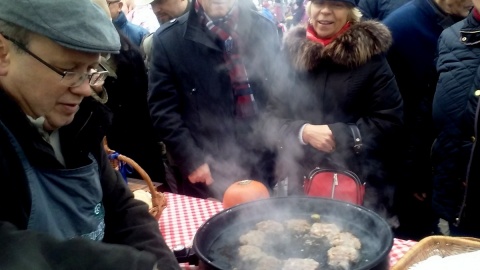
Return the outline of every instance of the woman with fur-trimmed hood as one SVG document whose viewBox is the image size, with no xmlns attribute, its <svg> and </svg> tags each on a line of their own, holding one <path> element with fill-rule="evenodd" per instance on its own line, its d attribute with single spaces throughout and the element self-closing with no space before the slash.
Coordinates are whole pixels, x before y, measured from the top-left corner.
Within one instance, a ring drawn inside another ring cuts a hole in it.
<svg viewBox="0 0 480 270">
<path fill-rule="evenodd" d="M 308 25 L 295 27 L 288 32 L 284 40 L 284 49 L 293 74 L 289 78 L 293 83 L 286 96 L 280 98 L 282 114 L 282 127 L 283 142 L 282 149 L 282 168 L 289 172 L 289 183 L 290 193 L 299 193 L 304 176 L 317 166 L 345 168 L 354 172 L 366 183 L 366 193 L 364 205 L 376 211 L 385 217 L 390 217 L 394 183 L 398 164 L 395 159 L 400 156 L 399 151 L 403 112 L 401 96 L 392 73 L 384 55 L 391 43 L 390 31 L 378 21 L 360 21 L 361 13 L 355 6 L 355 0 L 313 0 L 308 3 L 306 11 L 309 18 Z M 361 139 L 355 142 L 353 133 L 358 129 Z"/>
</svg>

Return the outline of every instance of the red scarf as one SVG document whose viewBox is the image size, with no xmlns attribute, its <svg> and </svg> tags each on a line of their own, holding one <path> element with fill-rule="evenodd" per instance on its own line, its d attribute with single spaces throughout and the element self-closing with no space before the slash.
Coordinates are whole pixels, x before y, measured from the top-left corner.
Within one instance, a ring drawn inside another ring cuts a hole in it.
<svg viewBox="0 0 480 270">
<path fill-rule="evenodd" d="M 319 43 L 325 46 L 329 44 L 336 38 L 340 35 L 344 33 L 351 26 L 350 22 L 347 22 L 337 33 L 330 38 L 319 38 L 313 27 L 311 24 L 308 24 L 307 31 L 306 35 L 307 39 L 311 40 L 311 41 Z"/>
<path fill-rule="evenodd" d="M 479 11 L 475 8 L 473 8 L 473 16 L 479 23 L 480 21 L 480 15 Z"/>
</svg>

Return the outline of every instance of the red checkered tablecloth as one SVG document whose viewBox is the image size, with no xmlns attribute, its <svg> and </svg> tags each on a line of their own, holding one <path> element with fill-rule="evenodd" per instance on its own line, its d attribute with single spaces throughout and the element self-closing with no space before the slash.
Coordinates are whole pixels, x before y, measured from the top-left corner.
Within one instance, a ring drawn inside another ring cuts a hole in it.
<svg viewBox="0 0 480 270">
<path fill-rule="evenodd" d="M 215 214 L 223 210 L 222 204 L 219 202 L 195 198 L 171 193 L 164 193 L 167 198 L 167 207 L 162 213 L 159 223 L 160 229 L 168 246 L 173 248 L 178 245 L 182 245 L 188 247 L 192 245 L 193 238 L 198 228 L 208 219 Z"/>
<path fill-rule="evenodd" d="M 411 247 L 417 243 L 416 241 L 408 240 L 404 240 L 395 238 L 394 241 L 392 249 L 389 255 L 390 257 L 390 266 L 391 266 L 395 265 L 398 261 Z"/>
<path fill-rule="evenodd" d="M 159 221 L 159 226 L 162 233 L 168 246 L 173 249 L 175 246 L 180 245 L 190 247 L 197 229 L 208 219 L 215 214 L 223 210 L 222 204 L 220 202 L 201 199 L 186 196 L 170 193 L 164 193 L 168 201 L 168 206 L 163 212 Z M 417 242 L 409 240 L 395 239 L 390 255 L 390 265 L 392 266 Z M 187 269 L 195 269 L 191 267 Z"/>
</svg>

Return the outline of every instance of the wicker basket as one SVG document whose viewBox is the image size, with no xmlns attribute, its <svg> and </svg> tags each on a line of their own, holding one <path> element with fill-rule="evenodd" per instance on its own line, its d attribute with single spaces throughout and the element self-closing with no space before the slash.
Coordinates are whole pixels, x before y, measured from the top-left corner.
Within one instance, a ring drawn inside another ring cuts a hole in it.
<svg viewBox="0 0 480 270">
<path fill-rule="evenodd" d="M 159 220 L 163 210 L 167 207 L 167 201 L 163 193 L 157 192 L 153 184 L 151 179 L 144 169 L 139 166 L 135 161 L 128 157 L 120 154 L 114 159 L 110 159 L 111 164 L 114 169 L 118 170 L 121 161 L 129 165 L 139 173 L 141 177 L 146 183 L 152 198 L 152 206 L 149 210 L 150 213 L 155 219 Z M 105 151 L 109 155 L 115 153 L 115 151 L 109 148 L 107 142 L 106 138 L 104 138 L 103 143 Z"/>
<path fill-rule="evenodd" d="M 474 238 L 453 237 L 447 236 L 431 236 L 423 239 L 409 250 L 392 268 L 392 270 L 407 270 L 415 264 L 425 260 L 431 256 L 438 255 L 442 257 L 480 250 L 480 239 Z"/>
</svg>

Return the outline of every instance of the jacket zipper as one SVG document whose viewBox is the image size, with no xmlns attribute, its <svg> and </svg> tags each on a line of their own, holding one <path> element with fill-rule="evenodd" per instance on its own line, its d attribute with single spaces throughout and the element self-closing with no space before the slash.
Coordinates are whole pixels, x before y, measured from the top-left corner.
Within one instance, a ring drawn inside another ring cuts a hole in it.
<svg viewBox="0 0 480 270">
<path fill-rule="evenodd" d="M 454 225 L 458 227 L 460 224 L 463 213 L 465 209 L 467 197 L 468 186 L 469 176 L 472 164 L 471 163 L 473 156 L 475 147 L 477 143 L 477 139 L 473 144 L 469 161 L 465 182 L 465 189 L 463 199 L 459 213 Z M 477 124 L 479 120 L 480 108 L 480 106 L 477 106 L 476 114 L 475 119 L 475 135 L 476 137 L 478 133 L 478 129 Z M 480 99 L 479 97 L 479 101 L 480 103 Z"/>
</svg>

